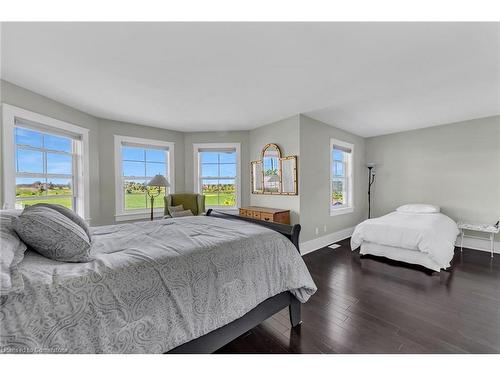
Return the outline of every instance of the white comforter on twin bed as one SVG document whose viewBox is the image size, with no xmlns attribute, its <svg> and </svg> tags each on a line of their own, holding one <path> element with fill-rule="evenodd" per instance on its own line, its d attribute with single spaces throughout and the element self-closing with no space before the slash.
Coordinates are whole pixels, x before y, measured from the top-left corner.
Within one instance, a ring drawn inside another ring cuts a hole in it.
<svg viewBox="0 0 500 375">
<path fill-rule="evenodd" d="M 365 220 L 356 227 L 351 238 L 351 246 L 352 250 L 357 249 L 364 242 L 418 251 L 426 254 L 437 264 L 442 268 L 449 268 L 454 252 L 454 245 L 459 231 L 455 222 L 447 216 L 440 213 L 424 214 L 393 212 L 379 218 Z"/>
</svg>

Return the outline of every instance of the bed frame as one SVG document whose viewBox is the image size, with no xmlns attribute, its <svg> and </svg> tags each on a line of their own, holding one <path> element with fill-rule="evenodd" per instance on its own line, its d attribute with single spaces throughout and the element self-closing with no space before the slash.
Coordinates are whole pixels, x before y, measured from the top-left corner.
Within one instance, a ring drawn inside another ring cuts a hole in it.
<svg viewBox="0 0 500 375">
<path fill-rule="evenodd" d="M 228 324 L 200 337 L 176 347 L 168 352 L 174 354 L 201 354 L 212 353 L 256 326 L 288 306 L 291 325 L 295 328 L 301 324 L 301 304 L 289 291 L 281 293 L 266 300 L 258 305 L 242 317 Z M 283 224 L 262 221 L 209 209 L 206 214 L 208 216 L 217 217 L 232 220 L 241 220 L 250 222 L 267 227 L 280 233 L 287 237 L 294 245 L 300 255 L 299 243 L 300 225 L 296 224 L 292 226 Z"/>
</svg>

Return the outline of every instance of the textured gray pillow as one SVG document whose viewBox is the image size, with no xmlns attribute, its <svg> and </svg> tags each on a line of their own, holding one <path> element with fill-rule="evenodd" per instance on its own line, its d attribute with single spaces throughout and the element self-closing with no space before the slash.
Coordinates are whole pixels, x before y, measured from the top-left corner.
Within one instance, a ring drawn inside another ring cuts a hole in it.
<svg viewBox="0 0 500 375">
<path fill-rule="evenodd" d="M 187 209 L 189 210 L 186 210 L 171 212 L 172 219 L 173 218 L 179 217 L 194 216 L 191 210 Z"/>
<path fill-rule="evenodd" d="M 172 212 L 179 212 L 184 211 L 184 208 L 182 204 L 175 206 L 170 206 L 168 207 L 168 211 L 173 218 Z"/>
<path fill-rule="evenodd" d="M 89 228 L 89 227 L 83 218 L 82 218 L 73 211 L 70 209 L 61 205 L 44 203 L 39 203 L 32 206 L 31 207 L 43 206 L 46 207 L 51 208 L 57 211 L 65 216 L 74 222 L 78 225 L 85 231 L 91 241 L 91 234 Z"/>
<path fill-rule="evenodd" d="M 26 208 L 23 212 L 14 222 L 14 229 L 22 240 L 31 248 L 44 256 L 58 261 L 71 262 L 87 262 L 91 260 L 90 253 L 91 248 L 90 239 L 83 229 L 73 221 L 59 212 L 48 207 L 34 205 Z"/>
<path fill-rule="evenodd" d="M 16 210 L 0 210 L 0 295 L 4 295 L 13 292 L 20 292 L 24 287 L 23 279 L 17 268 L 18 264 L 23 260 L 25 251 L 27 247 L 20 239 L 15 232 L 12 225 L 12 220 L 20 215 L 20 211 Z"/>
</svg>

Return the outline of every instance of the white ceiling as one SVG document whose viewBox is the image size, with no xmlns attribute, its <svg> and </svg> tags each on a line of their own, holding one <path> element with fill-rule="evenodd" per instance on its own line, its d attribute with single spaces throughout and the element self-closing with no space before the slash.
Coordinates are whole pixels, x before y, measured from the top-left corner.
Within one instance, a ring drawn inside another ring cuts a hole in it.
<svg viewBox="0 0 500 375">
<path fill-rule="evenodd" d="M 2 73 L 3 79 L 99 117 L 184 131 L 235 130 L 251 129 L 298 113 L 302 113 L 362 136 L 371 136 L 500 114 L 500 24 L 484 23 L 139 23 L 4 23 L 2 34 Z"/>
</svg>

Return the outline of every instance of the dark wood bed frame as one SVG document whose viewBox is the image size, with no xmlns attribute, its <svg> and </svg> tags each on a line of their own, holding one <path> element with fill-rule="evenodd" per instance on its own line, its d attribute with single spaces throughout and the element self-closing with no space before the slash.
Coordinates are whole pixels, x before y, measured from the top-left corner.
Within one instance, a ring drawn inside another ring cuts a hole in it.
<svg viewBox="0 0 500 375">
<path fill-rule="evenodd" d="M 195 354 L 212 353 L 241 335 L 258 325 L 262 322 L 283 309 L 289 307 L 290 320 L 292 327 L 297 327 L 302 323 L 301 318 L 300 303 L 291 293 L 287 291 L 270 298 L 261 303 L 242 317 L 205 335 L 183 344 L 169 351 L 168 353 L 177 354 Z M 283 224 L 262 221 L 209 209 L 205 215 L 215 217 L 233 220 L 241 220 L 250 222 L 261 225 L 274 230 L 286 236 L 294 245 L 300 255 L 299 243 L 300 225 L 296 224 L 292 226 Z"/>
</svg>

